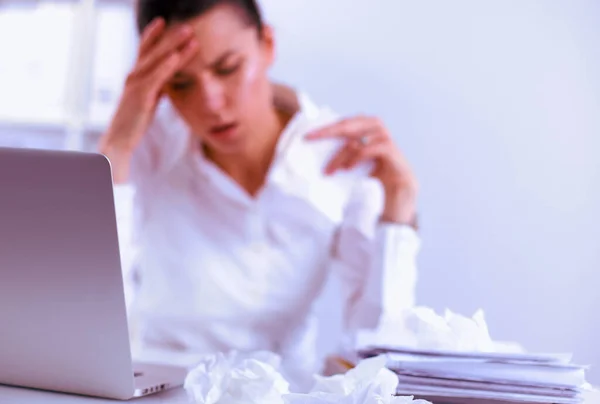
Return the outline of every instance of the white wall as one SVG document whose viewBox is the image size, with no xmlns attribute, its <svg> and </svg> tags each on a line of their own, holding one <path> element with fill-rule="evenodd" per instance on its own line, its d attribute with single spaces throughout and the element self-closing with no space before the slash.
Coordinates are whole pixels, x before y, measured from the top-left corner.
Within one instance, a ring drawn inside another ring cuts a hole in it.
<svg viewBox="0 0 600 404">
<path fill-rule="evenodd" d="M 280 53 L 274 76 L 297 85 L 344 113 L 367 112 L 382 116 L 413 163 L 423 186 L 421 206 L 424 244 L 420 265 L 419 302 L 437 309 L 448 307 L 467 315 L 479 307 L 485 308 L 494 338 L 516 340 L 535 351 L 575 351 L 577 360 L 600 365 L 600 257 L 600 76 L 600 4 L 597 0 L 427 1 L 379 0 L 263 0 L 265 11 L 277 30 Z M 319 309 L 325 317 L 339 315 L 335 289 L 329 290 Z M 337 331 L 339 322 L 327 321 L 328 330 Z M 600 370 L 590 375 L 592 380 L 600 383 Z M 328 348 L 335 337 L 332 333 L 323 343 Z"/>
</svg>

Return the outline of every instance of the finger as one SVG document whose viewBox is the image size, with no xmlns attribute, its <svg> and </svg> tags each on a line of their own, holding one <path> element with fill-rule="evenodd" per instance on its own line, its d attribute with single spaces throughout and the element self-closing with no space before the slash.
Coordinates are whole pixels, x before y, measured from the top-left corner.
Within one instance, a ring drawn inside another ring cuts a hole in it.
<svg viewBox="0 0 600 404">
<path fill-rule="evenodd" d="M 350 156 L 347 160 L 344 169 L 351 169 L 355 167 L 359 164 L 365 161 L 374 159 L 385 155 L 389 151 L 389 146 L 387 142 L 380 141 L 378 142 L 373 142 L 366 146 L 361 148 L 355 153 Z"/>
<path fill-rule="evenodd" d="M 328 175 L 332 174 L 336 171 L 345 167 L 350 157 L 355 154 L 360 146 L 355 142 L 347 142 L 347 144 L 330 160 L 325 169 L 325 174 Z"/>
<path fill-rule="evenodd" d="M 176 31 L 168 33 L 160 38 L 159 41 L 144 54 L 139 59 L 135 69 L 138 74 L 144 74 L 153 69 L 174 51 L 178 50 L 186 45 L 193 37 L 193 33 L 190 27 L 182 27 Z"/>
<path fill-rule="evenodd" d="M 161 93 L 166 89 L 164 88 L 166 84 L 176 73 L 180 69 L 192 60 L 196 55 L 199 48 L 197 41 L 193 40 L 188 43 L 183 49 L 177 52 L 174 52 L 170 55 L 149 75 L 147 84 L 154 91 Z"/>
<path fill-rule="evenodd" d="M 164 19 L 159 17 L 153 20 L 146 28 L 143 32 L 140 41 L 139 51 L 139 55 L 143 55 L 146 51 L 157 43 L 166 26 Z"/>
<path fill-rule="evenodd" d="M 179 67 L 182 61 L 182 54 L 178 52 L 174 52 L 167 57 L 160 65 L 159 67 L 152 72 L 148 78 L 148 84 L 154 91 L 158 91 L 160 92 L 168 80 L 175 74 Z"/>
<path fill-rule="evenodd" d="M 193 37 L 179 52 L 181 55 L 181 59 L 178 68 L 182 68 L 192 61 L 197 54 L 199 49 L 198 41 Z"/>
<path fill-rule="evenodd" d="M 147 53 L 141 57 L 136 68 L 138 74 L 144 74 L 151 70 L 174 51 L 175 51 L 184 46 L 193 38 L 193 30 L 189 27 L 186 26 L 182 27 L 172 34 L 164 37 L 158 44 L 151 49 L 147 51 Z"/>
<path fill-rule="evenodd" d="M 379 122 L 378 118 L 366 117 L 357 117 L 353 118 L 345 119 L 334 124 L 309 133 L 306 138 L 310 140 L 322 139 L 326 138 L 339 137 L 356 138 L 361 136 L 366 132 L 371 132 L 377 128 L 378 128 Z"/>
</svg>

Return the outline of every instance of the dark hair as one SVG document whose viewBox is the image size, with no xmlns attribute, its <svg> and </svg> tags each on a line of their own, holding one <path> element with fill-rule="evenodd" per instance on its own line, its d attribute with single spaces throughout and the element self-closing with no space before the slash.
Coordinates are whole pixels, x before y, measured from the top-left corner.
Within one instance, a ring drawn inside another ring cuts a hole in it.
<svg viewBox="0 0 600 404">
<path fill-rule="evenodd" d="M 155 18 L 162 17 L 168 25 L 174 23 L 186 21 L 201 15 L 218 5 L 227 4 L 237 8 L 248 24 L 255 27 L 261 36 L 264 24 L 259 6 L 255 0 L 138 0 L 137 5 L 137 27 L 140 34 Z"/>
</svg>

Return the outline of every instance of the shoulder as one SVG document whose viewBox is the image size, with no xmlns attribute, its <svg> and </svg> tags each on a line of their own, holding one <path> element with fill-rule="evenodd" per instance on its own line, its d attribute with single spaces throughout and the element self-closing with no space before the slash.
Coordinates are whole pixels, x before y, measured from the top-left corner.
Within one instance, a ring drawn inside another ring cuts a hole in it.
<svg viewBox="0 0 600 404">
<path fill-rule="evenodd" d="M 310 133 L 321 128 L 331 125 L 341 120 L 341 115 L 328 106 L 316 102 L 305 93 L 297 91 L 298 111 L 282 134 L 280 150 L 289 164 L 300 170 L 306 175 L 321 177 L 327 164 L 344 145 L 344 141 L 340 139 L 307 140 L 306 136 Z M 338 175 L 334 178 L 340 178 L 351 176 L 363 176 L 370 170 L 365 166 L 346 174 L 350 175 Z"/>
<path fill-rule="evenodd" d="M 336 183 L 349 185 L 353 185 L 358 181 L 369 182 L 369 174 L 372 168 L 372 164 L 363 164 L 351 170 L 341 171 L 330 177 L 324 175 L 324 170 L 333 157 L 344 147 L 345 143 L 343 139 L 331 139 L 307 140 L 307 135 L 316 130 L 333 124 L 341 120 L 342 116 L 326 105 L 318 104 L 305 93 L 297 91 L 299 110 L 282 135 L 281 144 L 281 152 L 288 165 L 297 171 L 310 178 L 329 179 Z"/>
</svg>

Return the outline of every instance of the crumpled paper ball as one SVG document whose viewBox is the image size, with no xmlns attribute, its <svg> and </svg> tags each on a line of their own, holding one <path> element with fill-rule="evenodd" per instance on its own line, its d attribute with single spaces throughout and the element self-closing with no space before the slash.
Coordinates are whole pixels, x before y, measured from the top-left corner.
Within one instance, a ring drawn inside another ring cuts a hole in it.
<svg viewBox="0 0 600 404">
<path fill-rule="evenodd" d="M 494 351 L 494 345 L 485 320 L 485 316 L 482 310 L 479 310 L 470 318 L 445 309 L 444 316 L 437 315 L 431 308 L 418 308 L 409 315 L 406 320 L 408 328 L 417 336 L 418 347 L 423 349 L 444 349 L 456 351 Z"/>
<path fill-rule="evenodd" d="M 352 349 L 359 349 L 369 346 L 398 346 L 415 349 L 428 350 L 483 352 L 523 352 L 523 348 L 517 344 L 513 343 L 494 341 L 490 335 L 483 310 L 479 310 L 471 317 L 464 316 L 447 310 L 441 316 L 429 307 L 415 307 L 403 311 L 397 318 L 388 318 L 380 324 L 376 330 L 359 332 L 356 344 Z"/>
<path fill-rule="evenodd" d="M 190 400 L 197 404 L 278 404 L 283 403 L 283 395 L 289 393 L 289 384 L 280 373 L 279 369 L 281 361 L 279 356 L 269 352 L 257 352 L 244 354 L 236 352 L 231 352 L 227 354 L 220 353 L 209 355 L 202 359 L 199 364 L 188 373 L 184 385 Z"/>
<path fill-rule="evenodd" d="M 288 394 L 283 397 L 286 404 L 330 404 L 334 403 L 345 404 L 400 404 L 408 403 L 423 404 L 431 404 L 424 400 L 416 400 L 411 396 L 406 397 L 394 396 L 398 385 L 398 378 L 393 372 L 386 368 L 387 358 L 383 356 L 366 359 L 345 374 L 328 377 L 316 376 L 316 382 L 311 392 L 307 394 Z"/>
</svg>

